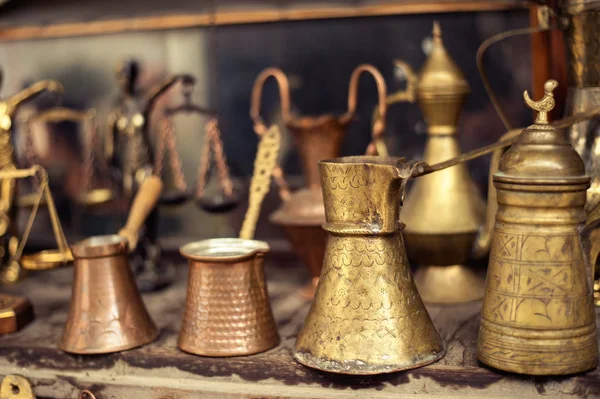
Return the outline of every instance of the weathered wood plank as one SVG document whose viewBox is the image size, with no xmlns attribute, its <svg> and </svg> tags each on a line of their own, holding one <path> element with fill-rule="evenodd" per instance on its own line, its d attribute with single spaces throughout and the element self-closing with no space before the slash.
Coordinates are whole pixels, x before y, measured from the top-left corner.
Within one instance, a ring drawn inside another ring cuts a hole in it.
<svg viewBox="0 0 600 399">
<path fill-rule="evenodd" d="M 37 317 L 35 322 L 20 332 L 0 338 L 0 375 L 19 373 L 31 379 L 39 397 L 74 398 L 81 389 L 89 389 L 100 398 L 142 397 L 147 398 L 196 398 L 201 393 L 206 397 L 233 398 L 352 398 L 356 397 L 397 398 L 434 394 L 443 397 L 518 397 L 527 398 L 548 396 L 598 397 L 600 393 L 600 374 L 598 370 L 570 377 L 559 378 L 518 376 L 491 370 L 477 363 L 475 349 L 481 302 L 445 307 L 429 306 L 430 313 L 439 331 L 447 343 L 447 355 L 435 364 L 407 372 L 371 377 L 350 377 L 319 372 L 300 365 L 292 359 L 292 350 L 296 336 L 310 305 L 298 295 L 298 290 L 308 278 L 304 268 L 287 255 L 273 253 L 268 262 L 269 289 L 282 340 L 279 346 L 265 353 L 247 357 L 227 358 L 207 358 L 185 354 L 177 349 L 176 343 L 185 296 L 186 268 L 182 263 L 176 284 L 162 292 L 144 295 L 144 300 L 162 332 L 157 341 L 142 348 L 111 355 L 79 356 L 66 354 L 56 347 L 66 320 L 70 294 L 71 270 L 65 269 L 38 274 L 16 286 L 7 288 L 12 292 L 28 293 L 35 306 Z"/>
</svg>

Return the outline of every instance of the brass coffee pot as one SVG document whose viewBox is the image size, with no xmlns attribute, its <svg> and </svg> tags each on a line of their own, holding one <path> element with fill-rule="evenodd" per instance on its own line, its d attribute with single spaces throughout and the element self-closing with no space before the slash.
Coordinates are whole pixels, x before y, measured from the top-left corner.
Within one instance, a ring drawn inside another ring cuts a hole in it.
<svg viewBox="0 0 600 399">
<path fill-rule="evenodd" d="M 152 175 L 144 180 L 134 199 L 126 225 L 117 235 L 107 235 L 88 238 L 72 246 L 71 250 L 75 261 L 72 295 L 66 327 L 59 345 L 66 352 L 80 354 L 96 354 L 117 352 L 137 347 L 148 343 L 157 338 L 159 331 L 150 317 L 139 292 L 132 269 L 129 264 L 129 252 L 134 250 L 137 244 L 139 231 L 145 220 L 158 201 L 163 186 L 159 177 Z"/>
<path fill-rule="evenodd" d="M 418 264 L 415 274 L 415 282 L 424 301 L 436 303 L 453 303 L 481 299 L 484 289 L 484 273 L 478 273 L 466 264 L 473 254 L 486 255 L 490 242 L 485 235 L 478 236 L 485 219 L 486 207 L 485 202 L 471 178 L 466 165 L 462 163 L 455 166 L 416 180 L 406 196 L 401 215 L 406 227 L 403 231 L 408 257 Z M 388 103 L 417 100 L 427 123 L 427 139 L 424 152 L 424 161 L 430 164 L 441 162 L 458 156 L 461 152 L 456 134 L 459 115 L 470 89 L 465 77 L 447 52 L 442 41 L 440 25 L 436 22 L 433 29 L 432 49 L 426 62 L 417 77 L 407 64 L 401 61 L 395 61 L 396 66 L 405 72 L 407 79 L 407 87 L 405 92 L 388 97 Z"/>
<path fill-rule="evenodd" d="M 434 362 L 445 354 L 444 344 L 432 323 L 414 283 L 404 246 L 403 235 L 404 225 L 399 218 L 401 200 L 407 180 L 456 165 L 510 144 L 510 140 L 491 145 L 432 166 L 425 163 L 406 162 L 404 158 L 393 158 L 370 156 L 345 157 L 319 162 L 325 207 L 327 242 L 323 266 L 314 301 L 296 341 L 294 356 L 301 364 L 325 371 L 348 374 L 379 374 L 418 367 Z"/>
<path fill-rule="evenodd" d="M 265 69 L 256 79 L 253 88 L 250 114 L 254 124 L 254 130 L 259 136 L 268 130 L 260 115 L 260 106 L 262 90 L 267 79 L 271 77 L 275 78 L 280 89 L 281 115 L 285 126 L 292 134 L 301 159 L 306 179 L 306 187 L 291 193 L 280 166 L 275 169 L 274 178 L 279 187 L 283 205 L 271 215 L 270 220 L 274 223 L 282 226 L 297 255 L 310 269 L 313 279 L 313 285 L 306 290 L 307 296 L 312 297 L 314 293 L 314 287 L 320 273 L 325 249 L 325 234 L 320 225 L 325 222 L 325 215 L 317 165 L 320 160 L 338 157 L 346 128 L 355 116 L 358 99 L 358 85 L 360 76 L 364 73 L 369 73 L 374 77 L 377 84 L 379 103 L 379 116 L 374 126 L 373 139 L 367 150 L 367 154 L 387 155 L 382 136 L 385 129 L 386 99 L 386 85 L 383 77 L 375 67 L 365 64 L 357 67 L 351 74 L 348 97 L 348 111 L 341 116 L 327 115 L 297 118 L 291 115 L 289 85 L 286 75 L 280 69 L 272 68 Z"/>
<path fill-rule="evenodd" d="M 586 225 L 586 191 L 590 185 L 590 178 L 586 175 L 583 161 L 569 143 L 564 132 L 548 124 L 547 113 L 554 108 L 553 90 L 557 87 L 557 81 L 549 80 L 544 85 L 545 96 L 539 101 L 533 101 L 524 93 L 528 106 L 539 113 L 534 124 L 522 132 L 517 141 L 503 156 L 497 173 L 492 176 L 497 195 L 498 207 L 487 276 L 478 343 L 478 359 L 487 365 L 506 371 L 537 375 L 576 373 L 595 368 L 598 362 L 598 346 L 591 285 L 594 266 L 600 247 L 598 236 L 590 241 L 590 235 L 600 223 L 600 208 L 593 210 L 591 214 L 593 221 Z"/>
</svg>

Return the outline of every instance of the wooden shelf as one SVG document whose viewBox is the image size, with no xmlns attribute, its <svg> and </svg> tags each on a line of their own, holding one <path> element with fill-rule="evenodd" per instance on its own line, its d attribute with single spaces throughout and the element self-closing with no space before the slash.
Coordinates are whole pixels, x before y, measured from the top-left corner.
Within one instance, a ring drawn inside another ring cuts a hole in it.
<svg viewBox="0 0 600 399">
<path fill-rule="evenodd" d="M 57 346 L 66 322 L 71 286 L 72 268 L 37 273 L 17 286 L 3 287 L 3 291 L 30 295 L 38 319 L 21 331 L 0 338 L 0 376 L 12 373 L 22 374 L 32 382 L 38 397 L 73 398 L 83 389 L 89 389 L 99 398 L 142 398 L 146 399 L 215 397 L 222 398 L 395 398 L 420 397 L 434 395 L 441 397 L 481 398 L 598 397 L 600 393 L 600 369 L 568 377 L 530 377 L 500 372 L 483 366 L 475 359 L 481 301 L 452 306 L 427 306 L 431 317 L 447 346 L 446 356 L 432 365 L 408 371 L 370 377 L 353 377 L 319 372 L 298 364 L 292 357 L 294 341 L 310 305 L 297 292 L 308 277 L 304 267 L 296 263 L 290 255 L 272 252 L 267 258 L 267 273 L 272 306 L 282 340 L 279 346 L 267 352 L 253 356 L 226 358 L 208 358 L 186 354 L 177 349 L 177 340 L 186 292 L 187 267 L 181 262 L 178 268 L 178 281 L 165 291 L 144 295 L 144 301 L 162 333 L 155 342 L 140 348 L 110 355 L 76 356 L 63 353 Z"/>
<path fill-rule="evenodd" d="M 94 1 L 56 0 L 20 0 L 8 2 L 0 8 L 0 41 L 10 41 L 91 35 L 209 26 L 213 24 L 226 25 L 286 21 L 428 13 L 507 10 L 527 7 L 527 2 L 520 0 L 457 1 L 375 0 L 341 1 L 294 0 L 264 1 L 218 0 L 216 12 L 212 10 L 211 1 L 187 0 L 160 1 L 156 0 L 114 0 Z"/>
</svg>

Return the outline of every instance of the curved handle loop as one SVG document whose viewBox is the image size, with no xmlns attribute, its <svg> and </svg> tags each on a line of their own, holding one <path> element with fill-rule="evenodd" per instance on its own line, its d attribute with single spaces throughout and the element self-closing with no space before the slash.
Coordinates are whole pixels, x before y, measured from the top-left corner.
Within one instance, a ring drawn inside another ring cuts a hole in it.
<svg viewBox="0 0 600 399">
<path fill-rule="evenodd" d="M 404 91 L 399 91 L 391 95 L 386 99 L 387 105 L 400 102 L 407 102 L 414 103 L 416 99 L 416 94 L 418 82 L 418 78 L 412 67 L 407 63 L 403 61 L 399 60 L 394 60 L 394 66 L 402 70 L 406 77 L 406 87 Z"/>
<path fill-rule="evenodd" d="M 269 130 L 266 125 L 260 114 L 260 107 L 263 88 L 268 78 L 272 77 L 276 79 L 279 88 L 281 109 L 281 115 L 285 124 L 291 120 L 290 108 L 290 95 L 289 82 L 286 75 L 278 68 L 271 67 L 262 71 L 256 78 L 252 89 L 251 100 L 250 116 L 254 124 L 254 130 L 257 135 L 262 136 Z M 291 193 L 282 169 L 277 163 L 273 170 L 273 178 L 279 189 L 279 193 L 281 200 L 285 202 L 291 197 Z"/>
<path fill-rule="evenodd" d="M 358 86 L 360 78 L 363 73 L 369 73 L 374 79 L 376 83 L 378 92 L 378 110 L 377 117 L 372 126 L 372 141 L 369 145 L 366 152 L 368 156 L 378 154 L 383 156 L 387 156 L 388 152 L 382 137 L 385 130 L 385 120 L 387 109 L 386 99 L 387 91 L 385 80 L 378 69 L 369 64 L 360 64 L 353 72 L 350 79 L 348 95 L 348 110 L 341 118 L 343 123 L 350 121 L 355 116 L 358 100 Z"/>
<path fill-rule="evenodd" d="M 55 107 L 35 115 L 29 119 L 28 123 L 57 123 L 66 121 L 77 122 L 83 122 L 89 119 L 94 119 L 96 114 L 94 109 L 84 110 L 84 111 L 61 107 Z"/>
<path fill-rule="evenodd" d="M 290 95 L 289 82 L 286 75 L 278 68 L 271 67 L 262 71 L 256 78 L 252 89 L 251 98 L 250 116 L 254 123 L 254 131 L 260 136 L 264 134 L 268 129 L 264 121 L 260 115 L 260 109 L 262 93 L 264 85 L 269 78 L 272 77 L 276 79 L 279 88 L 281 107 L 281 114 L 284 122 L 288 122 L 290 119 Z"/>
</svg>

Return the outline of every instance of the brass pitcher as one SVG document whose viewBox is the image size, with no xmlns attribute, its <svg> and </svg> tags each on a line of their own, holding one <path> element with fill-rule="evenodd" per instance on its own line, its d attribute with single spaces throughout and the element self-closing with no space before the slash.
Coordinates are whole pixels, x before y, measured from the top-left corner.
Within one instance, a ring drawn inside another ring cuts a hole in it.
<svg viewBox="0 0 600 399">
<path fill-rule="evenodd" d="M 72 296 L 67 323 L 59 346 L 63 351 L 79 354 L 96 354 L 116 352 L 134 348 L 148 343 L 157 338 L 159 331 L 150 317 L 139 292 L 133 272 L 129 264 L 129 252 L 134 250 L 138 240 L 139 230 L 146 218 L 157 202 L 162 189 L 162 183 L 157 176 L 149 176 L 142 184 L 135 198 L 125 227 L 116 235 L 95 236 L 84 240 L 70 247 L 75 260 Z"/>
<path fill-rule="evenodd" d="M 187 298 L 178 344 L 179 348 L 186 352 L 206 356 L 235 356 L 255 354 L 275 347 L 280 340 L 268 297 L 263 265 L 265 255 L 270 251 L 267 243 L 260 241 L 235 238 L 223 238 L 206 240 L 185 245 L 181 249 L 181 254 L 188 259 L 190 268 L 188 281 Z"/>
<path fill-rule="evenodd" d="M 484 287 L 484 272 L 478 273 L 466 264 L 474 252 L 483 255 L 489 250 L 490 241 L 484 236 L 477 236 L 485 220 L 486 204 L 479 191 L 471 179 L 466 164 L 458 165 L 416 180 L 407 195 L 403 205 L 401 216 L 407 227 L 403 231 L 408 257 L 418 265 L 415 272 L 415 282 L 424 301 L 435 303 L 454 303 L 475 300 L 483 297 Z M 440 25 L 436 22 L 433 28 L 432 51 L 417 77 L 407 64 L 401 61 L 395 61 L 396 66 L 402 69 L 407 77 L 407 91 L 388 96 L 388 104 L 403 101 L 412 102 L 416 99 L 427 123 L 427 139 L 424 152 L 424 161 L 430 164 L 441 162 L 458 156 L 461 152 L 457 136 L 458 119 L 465 100 L 470 91 L 469 85 L 463 74 L 447 52 L 442 41 Z"/>
<path fill-rule="evenodd" d="M 503 156 L 497 173 L 492 176 L 497 195 L 498 208 L 489 263 L 478 343 L 478 359 L 487 365 L 506 371 L 537 375 L 575 373 L 595 368 L 598 362 L 598 346 L 591 284 L 594 266 L 600 247 L 600 239 L 589 240 L 590 235 L 598 224 L 598 220 L 586 225 L 586 191 L 590 185 L 590 178 L 586 175 L 583 161 L 569 143 L 564 132 L 548 124 L 546 113 L 554 108 L 553 90 L 557 85 L 557 81 L 549 80 L 544 84 L 545 96 L 539 101 L 532 101 L 525 91 L 527 105 L 539 112 L 535 124 L 523 131 L 516 142 Z M 600 212 L 595 210 L 593 219 L 597 219 Z"/>
<path fill-rule="evenodd" d="M 444 343 L 435 328 L 414 284 L 404 247 L 402 232 L 404 225 L 399 222 L 400 201 L 404 185 L 412 170 L 405 160 L 370 156 L 357 156 L 319 162 L 325 207 L 326 221 L 322 228 L 327 232 L 326 254 L 316 295 L 296 342 L 294 356 L 299 362 L 307 366 L 329 372 L 349 374 L 378 374 L 419 367 L 440 359 L 445 353 Z"/>
<path fill-rule="evenodd" d="M 350 80 L 347 112 L 339 117 L 329 114 L 316 117 L 293 117 L 290 112 L 290 101 L 289 84 L 286 76 L 281 70 L 274 68 L 265 69 L 256 79 L 253 88 L 250 114 L 254 124 L 254 130 L 259 135 L 263 135 L 267 128 L 260 115 L 260 106 L 262 90 L 267 78 L 274 77 L 279 85 L 282 120 L 288 130 L 292 133 L 296 147 L 301 157 L 307 185 L 291 194 L 281 168 L 277 167 L 274 173 L 275 180 L 279 187 L 283 205 L 270 216 L 270 221 L 283 227 L 287 237 L 299 258 L 310 269 L 315 286 L 320 273 L 325 249 L 325 233 L 320 227 L 325 221 L 325 215 L 317 165 L 320 160 L 338 157 L 346 129 L 356 113 L 359 77 L 364 73 L 370 73 L 376 80 L 379 97 L 379 117 L 375 124 L 372 141 L 366 153 L 386 155 L 387 151 L 383 142 L 382 135 L 385 129 L 386 98 L 386 88 L 384 79 L 378 70 L 370 65 L 360 65 L 354 70 Z M 307 295 L 311 297 L 315 292 L 308 287 Z"/>
</svg>

